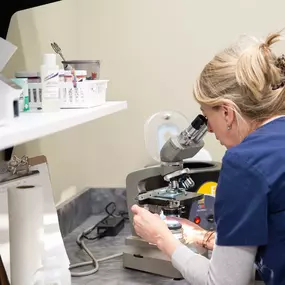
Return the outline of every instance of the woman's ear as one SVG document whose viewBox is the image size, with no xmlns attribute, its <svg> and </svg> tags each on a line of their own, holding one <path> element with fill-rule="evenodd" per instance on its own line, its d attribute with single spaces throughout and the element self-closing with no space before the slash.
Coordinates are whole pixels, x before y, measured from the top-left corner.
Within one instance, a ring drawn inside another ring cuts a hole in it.
<svg viewBox="0 0 285 285">
<path fill-rule="evenodd" d="M 223 111 L 223 116 L 225 120 L 228 127 L 231 127 L 234 121 L 235 115 L 235 113 L 233 107 L 228 104 L 223 104 L 221 107 L 222 113 Z"/>
</svg>

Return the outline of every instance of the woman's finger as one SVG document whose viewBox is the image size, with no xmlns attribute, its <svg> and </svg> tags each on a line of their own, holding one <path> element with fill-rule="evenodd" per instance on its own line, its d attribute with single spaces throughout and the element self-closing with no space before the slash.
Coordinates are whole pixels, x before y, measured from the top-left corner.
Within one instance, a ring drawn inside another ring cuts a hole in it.
<svg viewBox="0 0 285 285">
<path fill-rule="evenodd" d="M 135 206 L 134 204 L 131 208 L 131 211 L 135 214 L 140 214 L 141 212 L 141 210 L 144 210 L 142 208 L 135 204 Z"/>
</svg>

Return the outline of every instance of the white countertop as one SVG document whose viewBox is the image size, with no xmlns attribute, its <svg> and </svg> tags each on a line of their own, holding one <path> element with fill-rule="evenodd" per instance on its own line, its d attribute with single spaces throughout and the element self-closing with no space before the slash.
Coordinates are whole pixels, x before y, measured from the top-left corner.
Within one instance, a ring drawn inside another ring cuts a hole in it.
<svg viewBox="0 0 285 285">
<path fill-rule="evenodd" d="M 111 101 L 99 106 L 87 109 L 63 109 L 58 112 L 44 113 L 41 111 L 30 111 L 26 113 L 20 113 L 20 116 L 14 120 L 8 125 L 2 126 L 0 128 L 0 150 L 1 150 L 27 142 L 33 140 L 70 128 L 120 111 L 127 108 L 127 102 L 123 101 Z"/>
</svg>

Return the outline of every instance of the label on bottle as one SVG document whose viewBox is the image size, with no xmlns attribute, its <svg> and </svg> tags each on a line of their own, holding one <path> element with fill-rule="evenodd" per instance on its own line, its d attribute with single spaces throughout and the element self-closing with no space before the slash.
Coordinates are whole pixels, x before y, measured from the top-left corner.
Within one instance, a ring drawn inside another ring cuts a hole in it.
<svg viewBox="0 0 285 285">
<path fill-rule="evenodd" d="M 48 70 L 45 77 L 43 79 L 43 83 L 42 81 L 43 87 L 43 95 L 45 99 L 58 99 L 59 97 L 59 71 L 57 70 Z"/>
</svg>

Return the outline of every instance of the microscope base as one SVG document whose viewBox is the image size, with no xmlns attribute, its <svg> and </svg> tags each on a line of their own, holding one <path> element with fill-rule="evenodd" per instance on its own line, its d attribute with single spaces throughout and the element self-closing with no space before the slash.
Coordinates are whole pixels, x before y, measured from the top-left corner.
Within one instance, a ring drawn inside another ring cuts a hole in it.
<svg viewBox="0 0 285 285">
<path fill-rule="evenodd" d="M 173 267 L 171 262 L 161 251 L 156 248 L 150 247 L 139 247 L 127 245 L 125 248 L 123 255 L 123 264 L 124 268 L 134 269 L 136 270 L 154 274 L 175 279 L 183 279 L 181 273 Z"/>
<path fill-rule="evenodd" d="M 174 268 L 170 259 L 166 256 L 154 245 L 149 244 L 149 243 L 137 236 L 130 236 L 125 239 L 126 245 L 124 249 L 123 256 L 123 264 L 124 268 L 127 268 L 145 272 L 154 274 L 175 279 L 183 279 L 183 277 L 179 271 Z M 198 246 L 196 246 L 191 249 L 195 252 L 207 258 L 209 258 L 210 251 Z"/>
</svg>

